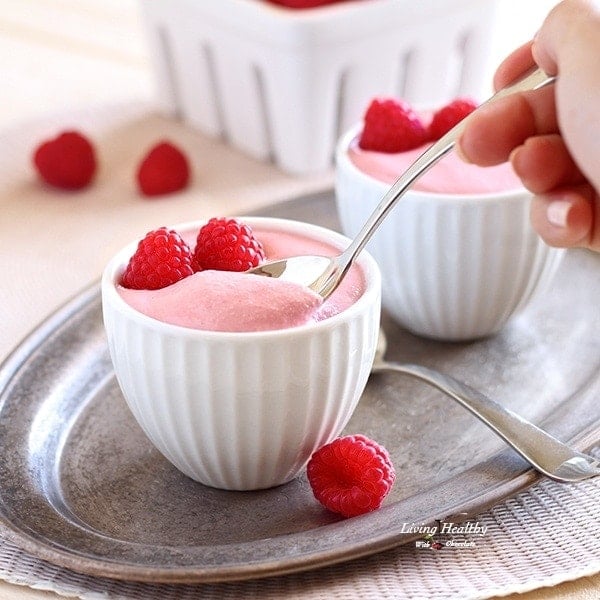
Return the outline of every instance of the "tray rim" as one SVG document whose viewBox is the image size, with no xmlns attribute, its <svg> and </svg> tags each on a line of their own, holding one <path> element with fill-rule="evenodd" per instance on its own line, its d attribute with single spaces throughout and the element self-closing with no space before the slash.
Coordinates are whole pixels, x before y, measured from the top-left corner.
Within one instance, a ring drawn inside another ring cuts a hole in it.
<svg viewBox="0 0 600 600">
<path fill-rule="evenodd" d="M 0 511 L 0 534 L 23 550 L 50 563 L 84 574 L 122 580 L 156 583 L 188 583 L 236 581 L 288 574 L 327 566 L 363 557 L 414 541 L 420 535 L 382 535 L 365 540 L 353 546 L 341 546 L 334 551 L 327 549 L 307 554 L 302 553 L 277 560 L 254 562 L 229 566 L 147 566 L 129 562 L 111 561 L 103 557 L 83 555 L 73 548 L 59 548 L 10 523 Z M 516 475 L 509 479 L 502 479 L 488 489 L 439 512 L 425 517 L 422 522 L 433 523 L 438 518 L 445 519 L 451 516 L 457 521 L 466 520 L 515 495 L 544 478 L 511 450 L 506 448 L 487 459 L 435 486 L 438 489 L 456 482 L 459 478 L 470 476 L 474 470 L 487 465 L 505 464 L 515 471 Z M 100 293 L 99 280 L 96 280 L 66 301 L 32 330 L 0 364 L 0 395 L 4 392 L 31 356 L 60 328 L 67 325 L 72 317 L 99 300 Z M 600 417 L 588 423 L 586 427 L 566 441 L 582 451 L 598 439 L 600 428 Z M 395 503 L 377 511 L 380 515 L 393 513 Z M 415 502 L 429 490 L 425 489 L 406 500 Z M 323 527 L 344 527 L 348 521 L 340 521 Z M 372 517 L 372 513 L 358 518 L 364 521 Z M 297 537 L 298 534 L 287 534 L 283 537 Z"/>
</svg>

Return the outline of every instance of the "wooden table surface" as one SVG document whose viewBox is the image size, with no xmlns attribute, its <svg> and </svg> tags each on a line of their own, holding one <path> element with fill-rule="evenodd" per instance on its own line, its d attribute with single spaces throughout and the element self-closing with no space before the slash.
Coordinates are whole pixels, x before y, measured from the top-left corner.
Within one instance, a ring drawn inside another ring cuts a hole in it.
<svg viewBox="0 0 600 600">
<path fill-rule="evenodd" d="M 2 92 L 0 96 L 0 135 L 22 128 L 31 129 L 32 124 L 53 114 L 82 111 L 113 104 L 151 103 L 153 99 L 153 82 L 136 0 L 0 0 L 0 73 L 2 77 Z M 331 174 L 301 178 L 288 176 L 271 167 L 243 160 L 234 164 L 242 164 L 251 186 L 234 205 L 238 214 L 266 203 L 331 186 Z M 504 55 L 508 50 L 531 36 L 554 1 L 538 0 L 529 3 L 516 0 L 504 0 L 498 19 L 498 31 L 493 50 L 494 62 Z M 35 307 L 35 313 L 23 311 L 1 342 L 0 360 L 30 328 L 65 299 L 98 275 L 94 265 L 69 282 L 60 294 L 49 297 Z M 600 574 L 524 594 L 509 596 L 513 600 L 555 599 L 588 600 L 600 597 Z M 49 600 L 60 597 L 52 592 L 41 591 L 0 581 L 0 597 L 4 600 Z M 208 190 L 213 196 L 204 207 L 210 211 L 218 201 L 237 189 L 239 177 L 228 187 L 225 179 Z"/>
</svg>

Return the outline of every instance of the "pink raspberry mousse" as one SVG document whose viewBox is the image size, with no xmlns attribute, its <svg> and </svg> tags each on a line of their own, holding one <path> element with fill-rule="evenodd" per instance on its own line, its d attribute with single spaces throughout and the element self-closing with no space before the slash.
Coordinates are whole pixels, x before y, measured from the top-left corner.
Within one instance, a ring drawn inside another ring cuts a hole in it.
<svg viewBox="0 0 600 600">
<path fill-rule="evenodd" d="M 180 326 L 210 331 L 243 332 L 285 329 L 323 320 L 348 309 L 364 292 L 364 280 L 359 266 L 353 266 L 338 289 L 324 303 L 321 297 L 310 289 L 297 284 L 277 279 L 235 272 L 208 270 L 196 273 L 162 289 L 154 290 L 141 290 L 129 289 L 119 286 L 119 294 L 133 308 L 146 315 L 161 321 Z M 301 237 L 288 233 L 254 229 L 254 234 L 262 243 L 268 261 L 304 254 L 332 256 L 340 251 L 329 245 L 307 237 Z"/>
<path fill-rule="evenodd" d="M 522 188 L 522 184 L 509 163 L 488 167 L 481 167 L 464 162 L 455 152 L 450 152 L 427 172 L 413 185 L 412 189 L 427 192 L 451 194 L 482 194 L 500 192 Z M 427 149 L 429 143 L 414 149 L 399 153 L 387 153 L 364 150 L 359 147 L 357 139 L 354 139 L 348 150 L 350 160 L 360 171 L 387 184 L 391 184 Z"/>
</svg>

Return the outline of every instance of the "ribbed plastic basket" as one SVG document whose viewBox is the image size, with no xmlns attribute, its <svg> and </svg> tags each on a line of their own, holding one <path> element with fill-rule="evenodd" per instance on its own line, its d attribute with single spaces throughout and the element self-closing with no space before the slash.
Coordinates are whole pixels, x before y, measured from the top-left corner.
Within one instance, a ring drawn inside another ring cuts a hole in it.
<svg viewBox="0 0 600 600">
<path fill-rule="evenodd" d="M 417 104 L 430 105 L 464 94 L 478 96 L 490 87 L 484 76 L 488 60 L 496 0 L 352 0 L 314 9 L 290 10 L 259 0 L 142 0 L 141 4 L 148 30 L 149 44 L 154 62 L 161 108 L 208 135 L 223 137 L 229 144 L 259 159 L 274 161 L 281 169 L 298 175 L 330 168 L 336 140 L 346 128 L 360 119 L 370 99 L 376 95 L 397 95 Z"/>
</svg>

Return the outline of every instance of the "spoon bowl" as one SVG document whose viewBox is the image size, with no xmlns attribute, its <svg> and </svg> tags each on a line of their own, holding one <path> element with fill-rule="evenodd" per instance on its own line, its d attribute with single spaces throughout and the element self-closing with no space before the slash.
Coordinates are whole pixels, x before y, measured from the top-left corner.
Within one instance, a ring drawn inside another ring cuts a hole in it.
<svg viewBox="0 0 600 600">
<path fill-rule="evenodd" d="M 248 273 L 276 278 L 302 285 L 311 289 L 320 295 L 325 299 L 335 290 L 351 265 L 352 261 L 343 264 L 341 260 L 342 255 L 332 257 L 303 255 L 265 263 L 246 272 Z"/>
<path fill-rule="evenodd" d="M 407 169 L 389 189 L 349 246 L 339 255 L 332 258 L 312 256 L 298 256 L 265 263 L 246 272 L 252 274 L 280 278 L 300 284 L 313 290 L 325 299 L 336 289 L 356 258 L 392 209 L 414 182 L 452 149 L 473 114 L 471 113 L 432 145 Z M 555 78 L 547 75 L 541 69 L 536 69 L 515 83 L 500 90 L 485 102 L 482 106 L 510 94 L 543 87 L 554 82 Z"/>
</svg>

